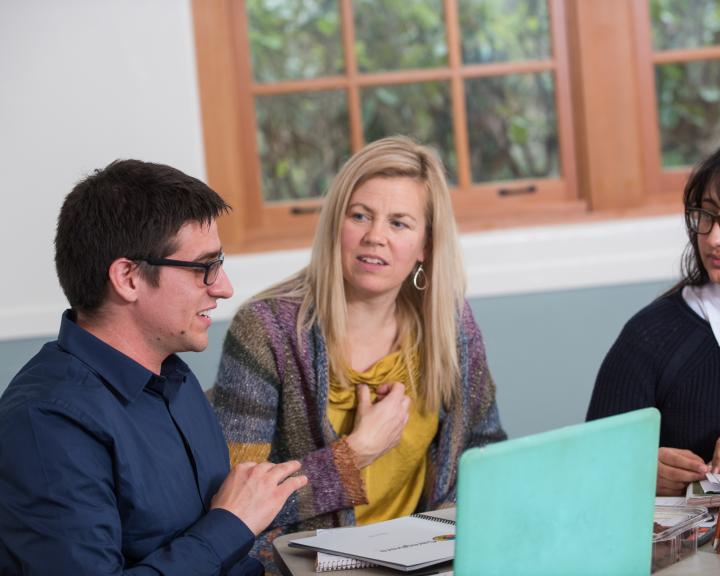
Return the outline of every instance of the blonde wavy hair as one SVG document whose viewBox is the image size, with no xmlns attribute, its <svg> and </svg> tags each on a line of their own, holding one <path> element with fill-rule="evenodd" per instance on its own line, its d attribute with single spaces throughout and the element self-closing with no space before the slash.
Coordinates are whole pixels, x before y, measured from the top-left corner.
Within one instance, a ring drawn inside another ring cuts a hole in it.
<svg viewBox="0 0 720 576">
<path fill-rule="evenodd" d="M 343 376 L 347 354 L 347 310 L 341 260 L 340 234 L 352 192 L 372 178 L 410 177 L 422 183 L 426 192 L 426 257 L 423 263 L 429 285 L 425 291 L 419 291 L 412 285 L 412 274 L 405 280 L 397 297 L 398 342 L 408 342 L 409 335 L 415 335 L 411 347 L 402 351 L 407 362 L 412 349 L 417 349 L 420 360 L 420 381 L 416 387 L 419 406 L 423 412 L 438 411 L 441 405 L 449 406 L 456 397 L 456 387 L 459 380 L 459 364 L 457 352 L 457 331 L 465 295 L 465 279 L 454 216 L 442 163 L 435 151 L 404 136 L 393 136 L 370 143 L 348 160 L 334 179 L 326 196 L 313 242 L 310 264 L 292 277 L 253 297 L 253 301 L 268 299 L 289 299 L 301 301 L 297 327 L 299 334 L 317 321 L 325 338 L 331 368 L 339 381 L 346 384 Z"/>
</svg>

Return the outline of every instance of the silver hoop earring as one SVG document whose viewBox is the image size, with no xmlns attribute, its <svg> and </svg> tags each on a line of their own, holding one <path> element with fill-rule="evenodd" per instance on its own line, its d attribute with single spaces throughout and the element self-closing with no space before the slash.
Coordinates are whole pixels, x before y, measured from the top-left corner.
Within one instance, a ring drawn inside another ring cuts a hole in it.
<svg viewBox="0 0 720 576">
<path fill-rule="evenodd" d="M 422 263 L 418 263 L 416 270 L 414 274 L 412 282 L 414 287 L 419 291 L 425 291 L 428 287 L 428 282 L 427 275 L 423 268 Z"/>
</svg>

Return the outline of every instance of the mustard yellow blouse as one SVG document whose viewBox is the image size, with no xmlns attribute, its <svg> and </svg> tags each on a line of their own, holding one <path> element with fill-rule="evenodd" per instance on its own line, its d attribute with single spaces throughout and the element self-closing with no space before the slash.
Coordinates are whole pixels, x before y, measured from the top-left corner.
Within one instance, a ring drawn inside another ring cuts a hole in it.
<svg viewBox="0 0 720 576">
<path fill-rule="evenodd" d="M 398 445 L 370 464 L 361 471 L 367 494 L 369 504 L 354 507 L 357 524 L 366 524 L 411 514 L 415 511 L 423 490 L 427 461 L 428 449 L 438 429 L 438 413 L 420 414 L 416 402 L 412 402 L 408 421 Z M 376 399 L 374 388 L 387 382 L 400 382 L 405 385 L 407 394 L 415 401 L 418 392 L 411 387 L 408 368 L 401 352 L 396 351 L 379 360 L 366 371 L 360 373 L 348 367 L 345 375 L 350 387 L 342 387 L 334 374 L 330 374 L 328 417 L 335 431 L 340 435 L 350 434 L 353 428 L 356 405 L 355 385 L 360 383 L 369 385 L 372 401 Z M 410 355 L 415 382 L 419 381 L 419 356 L 415 353 Z"/>
</svg>

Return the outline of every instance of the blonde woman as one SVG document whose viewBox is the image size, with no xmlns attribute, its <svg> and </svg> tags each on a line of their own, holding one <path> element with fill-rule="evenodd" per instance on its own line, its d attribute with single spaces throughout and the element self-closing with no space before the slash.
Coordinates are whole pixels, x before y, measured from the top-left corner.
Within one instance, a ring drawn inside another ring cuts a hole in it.
<svg viewBox="0 0 720 576">
<path fill-rule="evenodd" d="M 310 482 L 281 511 L 271 528 L 257 540 L 254 552 L 272 571 L 270 543 L 279 533 L 378 521 L 453 503 L 458 459 L 464 449 L 504 439 L 495 400 L 495 387 L 487 366 L 481 333 L 464 298 L 464 274 L 451 202 L 441 162 L 433 151 L 404 137 L 391 137 L 371 143 L 347 161 L 333 182 L 324 203 L 308 267 L 286 281 L 254 297 L 238 311 L 227 334 L 213 400 L 230 447 L 232 462 L 299 459 Z"/>
</svg>

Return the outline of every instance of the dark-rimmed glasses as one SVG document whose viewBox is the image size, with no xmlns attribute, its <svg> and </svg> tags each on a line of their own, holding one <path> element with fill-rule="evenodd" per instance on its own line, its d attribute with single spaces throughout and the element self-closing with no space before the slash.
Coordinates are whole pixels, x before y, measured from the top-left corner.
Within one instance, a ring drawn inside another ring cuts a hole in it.
<svg viewBox="0 0 720 576">
<path fill-rule="evenodd" d="M 693 232 L 698 234 L 705 235 L 710 233 L 713 227 L 716 222 L 720 223 L 720 214 L 716 213 L 700 208 L 689 208 L 685 210 L 685 216 L 687 228 Z"/>
<path fill-rule="evenodd" d="M 155 258 L 137 258 L 136 260 L 144 262 L 152 266 L 164 266 L 190 268 L 204 270 L 204 274 L 203 281 L 205 285 L 209 286 L 215 283 L 224 262 L 224 253 L 220 253 L 219 257 L 206 263 L 201 262 L 187 261 L 163 258 L 153 259 Z"/>
</svg>

